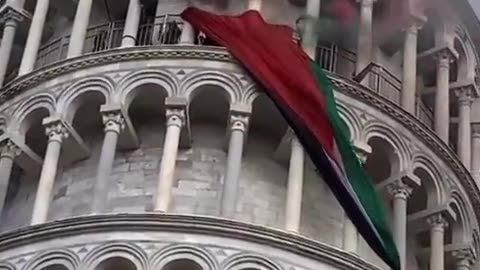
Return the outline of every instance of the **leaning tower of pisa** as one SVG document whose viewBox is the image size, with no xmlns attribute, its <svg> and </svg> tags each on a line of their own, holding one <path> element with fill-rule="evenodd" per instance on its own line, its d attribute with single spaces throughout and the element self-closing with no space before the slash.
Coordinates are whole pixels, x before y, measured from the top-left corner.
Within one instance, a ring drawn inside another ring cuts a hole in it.
<svg viewBox="0 0 480 270">
<path fill-rule="evenodd" d="M 0 0 L 0 270 L 369 270 L 388 269 L 365 242 L 348 219 L 274 104 L 225 48 L 205 43 L 201 33 L 178 16 L 190 4 L 218 14 L 239 14 L 250 9 L 258 10 L 267 21 L 296 27 L 297 19 L 305 14 L 324 22 L 323 0 Z M 480 270 L 480 100 L 480 22 L 467 0 L 439 0 L 423 13 L 412 12 L 408 27 L 391 34 L 387 41 L 376 37 L 382 28 L 379 11 L 386 0 L 356 0 L 358 25 L 347 40 L 330 33 L 316 39 L 317 32 L 305 32 L 303 39 L 319 41 L 305 45 L 306 52 L 322 66 L 331 80 L 342 119 L 348 126 L 351 142 L 383 201 L 400 255 L 404 270 Z M 355 76 L 366 70 L 362 79 Z M 327 27 L 324 33 L 337 31 Z"/>
</svg>

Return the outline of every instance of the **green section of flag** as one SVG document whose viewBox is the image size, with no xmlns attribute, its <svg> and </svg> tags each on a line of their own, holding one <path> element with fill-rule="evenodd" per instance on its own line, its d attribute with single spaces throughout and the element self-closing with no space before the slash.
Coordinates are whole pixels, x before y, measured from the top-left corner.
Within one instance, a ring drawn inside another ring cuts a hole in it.
<svg viewBox="0 0 480 270">
<path fill-rule="evenodd" d="M 310 67 L 317 81 L 319 88 L 325 99 L 326 113 L 329 119 L 335 134 L 335 138 L 341 157 L 347 178 L 361 204 L 360 208 L 364 209 L 379 236 L 383 251 L 393 266 L 399 266 L 395 268 L 400 270 L 400 262 L 397 248 L 389 228 L 382 203 L 368 176 L 360 163 L 354 152 L 347 134 L 345 125 L 338 113 L 331 85 L 326 75 L 320 67 L 312 61 Z M 364 236 L 368 242 L 370 236 Z"/>
</svg>

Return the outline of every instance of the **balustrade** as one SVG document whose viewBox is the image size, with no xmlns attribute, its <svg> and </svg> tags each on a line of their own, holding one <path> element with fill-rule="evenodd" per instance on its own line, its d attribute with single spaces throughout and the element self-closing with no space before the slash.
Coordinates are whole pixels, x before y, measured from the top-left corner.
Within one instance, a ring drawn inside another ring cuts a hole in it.
<svg viewBox="0 0 480 270">
<path fill-rule="evenodd" d="M 355 73 L 356 54 L 353 52 L 339 48 L 334 43 L 329 46 L 317 46 L 317 58 L 316 60 L 322 68 L 330 72 L 342 75 L 350 79 Z M 366 78 L 368 78 L 368 85 L 370 89 L 379 95 L 391 101 L 396 104 L 400 104 L 400 95 L 402 87 L 402 81 L 386 68 L 376 63 L 372 63 L 372 67 L 367 73 Z M 431 128 L 433 127 L 433 111 L 427 107 L 422 100 L 418 99 L 415 115 L 426 125 Z"/>
</svg>

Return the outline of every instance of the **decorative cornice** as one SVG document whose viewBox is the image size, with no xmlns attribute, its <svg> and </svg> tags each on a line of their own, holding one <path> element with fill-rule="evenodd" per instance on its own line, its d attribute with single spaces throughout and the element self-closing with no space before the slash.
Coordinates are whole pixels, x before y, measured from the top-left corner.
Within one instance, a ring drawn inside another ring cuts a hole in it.
<svg viewBox="0 0 480 270">
<path fill-rule="evenodd" d="M 354 255 L 336 248 L 296 234 L 263 226 L 250 224 L 226 219 L 200 216 L 177 215 L 145 213 L 138 214 L 92 215 L 72 218 L 26 227 L 0 235 L 0 252 L 8 250 L 25 245 L 31 245 L 35 243 L 55 238 L 84 235 L 90 233 L 106 233 L 120 231 L 134 232 L 138 231 L 187 233 L 192 234 L 199 234 L 217 237 L 224 237 L 241 240 L 264 245 L 286 251 L 344 269 L 378 270 L 378 268 Z"/>
<path fill-rule="evenodd" d="M 91 67 L 114 63 L 139 60 L 166 59 L 183 59 L 187 58 L 219 61 L 232 63 L 236 62 L 225 49 L 220 47 L 188 46 L 184 45 L 180 46 L 172 45 L 173 46 L 149 47 L 141 47 L 125 48 L 84 55 L 76 58 L 68 59 L 46 66 L 26 75 L 19 77 L 5 85 L 0 91 L 0 104 L 29 89 L 41 83 L 64 74 Z M 451 149 L 428 127 L 413 115 L 403 110 L 400 106 L 359 84 L 335 74 L 327 72 L 332 83 L 338 91 L 344 93 L 373 107 L 395 119 L 414 134 L 449 166 L 456 175 L 470 197 L 478 220 L 480 216 L 480 193 L 472 177 Z"/>
</svg>

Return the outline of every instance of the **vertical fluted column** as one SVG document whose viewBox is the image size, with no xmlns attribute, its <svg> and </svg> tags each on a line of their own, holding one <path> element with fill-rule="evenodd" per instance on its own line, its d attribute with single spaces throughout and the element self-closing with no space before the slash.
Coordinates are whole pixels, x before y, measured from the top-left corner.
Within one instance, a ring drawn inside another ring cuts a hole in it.
<svg viewBox="0 0 480 270">
<path fill-rule="evenodd" d="M 310 56 L 310 58 L 314 59 L 316 58 L 317 36 L 315 28 L 316 21 L 319 17 L 320 13 L 320 0 L 307 0 L 306 12 L 308 17 L 306 22 L 305 27 L 302 38 L 302 46 L 306 54 Z"/>
<path fill-rule="evenodd" d="M 357 44 L 357 59 L 355 67 L 356 74 L 358 74 L 371 62 L 372 56 L 372 33 L 373 11 L 373 6 L 376 0 L 357 0 L 360 4 L 360 15 L 359 30 Z M 362 83 L 367 83 L 367 80 L 363 79 Z"/>
<path fill-rule="evenodd" d="M 5 199 L 7 194 L 8 186 L 13 166 L 15 157 L 20 154 L 20 150 L 11 140 L 7 139 L 1 143 L 0 164 L 0 217 L 4 207 Z"/>
<path fill-rule="evenodd" d="M 3 31 L 3 35 L 0 44 L 0 88 L 3 84 L 7 70 L 14 41 L 16 31 L 18 24 L 22 19 L 22 16 L 15 11 L 11 9 L 0 19 L 0 24 L 4 24 Z"/>
<path fill-rule="evenodd" d="M 72 30 L 72 34 L 70 40 L 67 56 L 69 58 L 78 56 L 82 55 L 87 30 L 89 23 L 89 21 L 92 5 L 93 0 L 79 0 L 77 7 L 76 14 Z"/>
<path fill-rule="evenodd" d="M 248 115 L 232 114 L 230 117 L 230 135 L 226 171 L 223 187 L 221 206 L 221 216 L 229 218 L 233 218 L 235 213 L 239 183 L 239 178 L 242 162 L 243 147 L 245 134 L 247 132 L 248 122 Z"/>
<path fill-rule="evenodd" d="M 170 208 L 172 188 L 174 179 L 175 168 L 180 138 L 181 129 L 185 123 L 185 113 L 184 109 L 167 109 L 166 114 L 167 121 L 166 128 L 166 132 L 158 180 L 157 192 L 155 206 L 155 211 L 166 213 Z"/>
<path fill-rule="evenodd" d="M 400 181 L 395 181 L 395 182 L 387 186 L 388 191 L 393 198 L 394 229 L 394 234 L 395 240 L 399 253 L 401 265 L 401 269 L 404 270 L 406 269 L 406 254 L 407 232 L 407 200 L 412 192 L 412 188 L 406 185 Z"/>
<path fill-rule="evenodd" d="M 430 270 L 443 270 L 445 266 L 444 253 L 444 232 L 445 228 L 448 224 L 444 217 L 440 214 L 435 214 L 428 218 L 427 222 L 430 227 L 430 252 L 431 250 L 430 259 Z"/>
<path fill-rule="evenodd" d="M 123 32 L 122 41 L 122 47 L 132 47 L 136 45 L 138 31 L 141 13 L 141 5 L 139 0 L 129 0 L 129 4 L 125 23 L 125 27 Z"/>
<path fill-rule="evenodd" d="M 478 186 L 480 187 L 480 124 L 474 124 L 472 127 L 472 151 L 471 168 L 471 172 Z"/>
<path fill-rule="evenodd" d="M 101 213 L 105 211 L 107 203 L 107 199 L 109 190 L 111 174 L 115 156 L 119 134 L 124 127 L 124 119 L 120 111 L 105 111 L 102 116 L 104 127 L 104 139 L 101 151 L 99 163 L 97 170 L 96 182 L 94 188 L 94 194 L 92 206 L 92 213 Z"/>
<path fill-rule="evenodd" d="M 285 225 L 285 230 L 299 233 L 299 226 L 300 228 L 303 191 L 304 158 L 304 153 L 303 148 L 298 139 L 295 135 L 293 131 L 289 131 L 291 132 L 291 148 L 289 170 L 288 178 L 287 197 L 286 204 Z"/>
<path fill-rule="evenodd" d="M 457 146 L 457 152 L 458 156 L 466 168 L 470 171 L 471 167 L 471 143 L 472 139 L 471 130 L 471 109 L 472 99 L 470 89 L 460 89 L 457 94 L 458 94 L 458 104 L 459 116 Z"/>
<path fill-rule="evenodd" d="M 438 136 L 447 144 L 449 143 L 450 110 L 449 109 L 449 79 L 450 57 L 447 53 L 441 53 L 436 57 L 438 58 L 437 69 L 437 88 L 435 96 L 434 113 L 434 129 Z"/>
<path fill-rule="evenodd" d="M 48 139 L 48 143 L 40 177 L 38 184 L 32 215 L 31 224 L 37 224 L 45 222 L 47 218 L 54 182 L 56 176 L 58 163 L 60 155 L 61 147 L 63 140 L 68 137 L 68 132 L 60 121 L 56 121 L 49 123 L 45 126 Z"/>
<path fill-rule="evenodd" d="M 23 75 L 32 71 L 34 67 L 38 53 L 45 23 L 46 18 L 49 6 L 49 0 L 37 0 L 33 17 L 30 26 L 26 43 L 21 63 L 19 70 L 19 76 Z"/>
<path fill-rule="evenodd" d="M 412 23 L 405 32 L 405 36 L 403 50 L 403 63 L 402 84 L 401 101 L 401 105 L 404 109 L 412 114 L 416 113 L 415 112 L 416 89 L 417 63 L 417 43 L 418 27 L 417 23 Z"/>
</svg>

